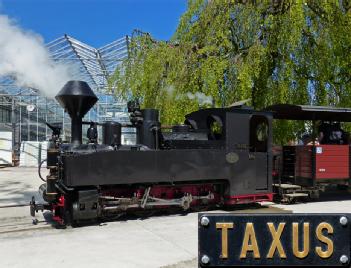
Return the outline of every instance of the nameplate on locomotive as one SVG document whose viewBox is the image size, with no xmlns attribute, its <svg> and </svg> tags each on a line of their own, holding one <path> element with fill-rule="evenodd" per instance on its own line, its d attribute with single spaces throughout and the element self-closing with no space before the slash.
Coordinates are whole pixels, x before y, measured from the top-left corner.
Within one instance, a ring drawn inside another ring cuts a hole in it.
<svg viewBox="0 0 351 268">
<path fill-rule="evenodd" d="M 350 266 L 350 256 L 351 214 L 250 214 L 210 213 L 200 213 L 198 219 L 199 257 L 199 267 L 221 267 L 250 266 Z"/>
</svg>

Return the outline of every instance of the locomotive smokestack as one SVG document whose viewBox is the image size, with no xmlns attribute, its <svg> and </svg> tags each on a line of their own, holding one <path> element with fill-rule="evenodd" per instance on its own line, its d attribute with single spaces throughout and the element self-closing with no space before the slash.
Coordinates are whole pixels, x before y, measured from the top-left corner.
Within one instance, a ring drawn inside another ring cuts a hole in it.
<svg viewBox="0 0 351 268">
<path fill-rule="evenodd" d="M 71 118 L 71 142 L 76 145 L 82 144 L 82 119 L 84 116 L 98 100 L 97 96 L 94 93 L 87 83 L 83 81 L 68 81 L 55 98 L 60 104 L 68 113 Z"/>
</svg>

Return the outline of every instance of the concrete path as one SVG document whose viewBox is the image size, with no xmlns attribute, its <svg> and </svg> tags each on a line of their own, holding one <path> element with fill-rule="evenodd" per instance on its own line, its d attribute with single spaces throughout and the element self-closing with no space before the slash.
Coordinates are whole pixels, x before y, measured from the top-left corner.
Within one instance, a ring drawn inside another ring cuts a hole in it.
<svg viewBox="0 0 351 268">
<path fill-rule="evenodd" d="M 48 267 L 128 267 L 148 267 L 153 268 L 162 267 L 166 268 L 197 267 L 197 213 L 190 213 L 186 215 L 171 215 L 155 216 L 145 219 L 128 219 L 91 226 L 76 228 L 69 228 L 62 230 L 54 229 L 41 215 L 39 224 L 35 226 L 31 224 L 31 218 L 29 214 L 29 207 L 18 207 L 16 208 L 0 208 L 0 267 L 24 267 L 29 268 Z M 0 207 L 16 204 L 27 204 L 32 195 L 37 195 L 37 189 L 42 182 L 38 178 L 36 169 L 26 168 L 6 168 L 0 170 Z M 330 197 L 326 197 L 319 202 L 291 205 L 283 205 L 267 204 L 263 208 L 234 211 L 237 213 L 246 212 L 287 212 L 291 210 L 295 212 L 351 212 L 351 195 L 347 194 Z"/>
</svg>

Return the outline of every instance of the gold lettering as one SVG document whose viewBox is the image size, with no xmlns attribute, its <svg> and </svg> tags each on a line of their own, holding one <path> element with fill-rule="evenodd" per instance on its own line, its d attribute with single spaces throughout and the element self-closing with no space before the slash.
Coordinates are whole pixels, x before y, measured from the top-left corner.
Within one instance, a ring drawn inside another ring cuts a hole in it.
<svg viewBox="0 0 351 268">
<path fill-rule="evenodd" d="M 232 224 L 234 223 L 216 223 L 216 228 L 222 230 L 221 242 L 222 248 L 222 254 L 221 252 L 220 258 L 228 258 L 228 229 L 232 229 L 234 225 Z"/>
<path fill-rule="evenodd" d="M 268 222 L 267 224 L 268 226 L 273 239 L 268 253 L 267 256 L 267 258 L 273 258 L 273 256 L 277 248 L 280 258 L 286 258 L 286 255 L 280 240 L 280 238 L 285 226 L 285 223 L 279 223 L 278 228 L 278 230 L 276 230 L 273 223 L 272 222 Z"/>
<path fill-rule="evenodd" d="M 301 251 L 299 251 L 299 224 L 296 222 L 294 222 L 293 225 L 293 251 L 294 255 L 298 258 L 305 258 L 309 253 L 310 242 L 309 237 L 309 227 L 310 227 L 309 223 L 304 223 L 303 226 L 303 250 Z"/>
<path fill-rule="evenodd" d="M 260 258 L 260 255 L 258 246 L 255 233 L 254 227 L 253 223 L 249 222 L 246 225 L 246 227 L 241 251 L 240 258 L 246 258 L 247 254 L 248 251 L 252 251 L 254 255 L 254 258 Z"/>
<path fill-rule="evenodd" d="M 322 258 L 328 258 L 333 254 L 334 248 L 333 241 L 327 237 L 323 235 L 323 229 L 326 229 L 328 234 L 333 234 L 333 228 L 329 223 L 323 222 L 319 224 L 316 229 L 316 236 L 318 239 L 319 240 L 327 245 L 327 250 L 323 252 L 321 247 L 316 247 L 315 250 L 318 255 Z"/>
</svg>

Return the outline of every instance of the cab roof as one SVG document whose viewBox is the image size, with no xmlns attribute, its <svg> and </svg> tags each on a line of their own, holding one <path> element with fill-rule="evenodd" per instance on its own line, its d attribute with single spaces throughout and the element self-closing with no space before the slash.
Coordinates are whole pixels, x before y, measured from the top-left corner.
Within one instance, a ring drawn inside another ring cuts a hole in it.
<svg viewBox="0 0 351 268">
<path fill-rule="evenodd" d="M 301 120 L 315 120 L 330 121 L 347 122 L 351 122 L 351 109 L 347 108 L 343 108 L 326 106 L 316 106 L 304 105 L 282 104 L 275 104 L 265 108 L 264 111 L 272 111 L 274 119 Z"/>
</svg>

